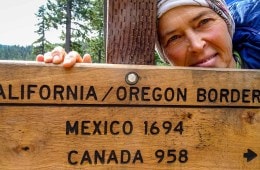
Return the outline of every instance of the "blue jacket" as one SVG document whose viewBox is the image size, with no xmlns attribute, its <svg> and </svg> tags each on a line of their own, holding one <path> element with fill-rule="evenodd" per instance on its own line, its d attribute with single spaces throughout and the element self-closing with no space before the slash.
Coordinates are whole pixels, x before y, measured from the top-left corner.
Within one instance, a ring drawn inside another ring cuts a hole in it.
<svg viewBox="0 0 260 170">
<path fill-rule="evenodd" d="M 245 64 L 245 68 L 254 69 L 260 69 L 260 0 L 226 0 L 236 25 L 235 32 L 233 39 L 233 47 L 240 55 L 242 59 Z"/>
</svg>

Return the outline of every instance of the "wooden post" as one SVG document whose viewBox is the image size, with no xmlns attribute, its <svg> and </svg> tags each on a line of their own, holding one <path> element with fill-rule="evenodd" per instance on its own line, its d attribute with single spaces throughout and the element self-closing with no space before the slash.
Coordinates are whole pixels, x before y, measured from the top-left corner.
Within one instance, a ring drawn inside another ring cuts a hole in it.
<svg viewBox="0 0 260 170">
<path fill-rule="evenodd" d="M 155 36 L 156 26 L 156 0 L 108 0 L 107 8 L 107 19 L 106 52 L 107 63 L 120 64 L 141 64 L 154 65 L 155 61 L 154 60 Z"/>
</svg>

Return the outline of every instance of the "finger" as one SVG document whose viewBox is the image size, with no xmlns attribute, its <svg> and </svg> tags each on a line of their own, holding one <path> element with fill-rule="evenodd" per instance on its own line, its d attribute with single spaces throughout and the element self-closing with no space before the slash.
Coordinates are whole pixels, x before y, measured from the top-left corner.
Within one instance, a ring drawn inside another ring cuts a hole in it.
<svg viewBox="0 0 260 170">
<path fill-rule="evenodd" d="M 90 55 L 89 54 L 85 54 L 83 57 L 83 62 L 86 63 L 92 63 L 92 59 Z"/>
<path fill-rule="evenodd" d="M 82 59 L 78 52 L 74 51 L 69 52 L 65 57 L 64 60 L 63 65 L 65 68 L 69 68 L 73 67 L 76 63 L 81 63 L 82 61 Z"/>
<path fill-rule="evenodd" d="M 52 62 L 55 64 L 59 64 L 63 62 L 64 60 L 64 56 L 65 58 L 66 53 L 64 49 L 65 48 L 63 48 L 59 46 L 57 47 L 55 47 L 51 53 L 51 54 L 53 58 Z"/>
<path fill-rule="evenodd" d="M 47 63 L 52 63 L 53 59 L 52 54 L 51 56 L 51 52 L 48 52 L 44 54 L 44 62 Z"/>
<path fill-rule="evenodd" d="M 40 54 L 36 56 L 36 61 L 41 62 L 45 61 L 44 60 L 44 55 Z"/>
</svg>

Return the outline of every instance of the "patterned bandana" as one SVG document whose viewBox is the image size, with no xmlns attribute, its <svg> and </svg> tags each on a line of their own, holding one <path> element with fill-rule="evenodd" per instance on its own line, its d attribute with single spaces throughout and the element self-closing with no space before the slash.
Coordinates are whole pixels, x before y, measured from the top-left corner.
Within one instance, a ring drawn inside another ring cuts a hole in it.
<svg viewBox="0 0 260 170">
<path fill-rule="evenodd" d="M 165 13 L 171 9 L 175 8 L 180 6 L 191 5 L 201 6 L 208 7 L 214 11 L 221 17 L 223 18 L 223 19 L 226 23 L 228 27 L 229 32 L 232 39 L 234 32 L 235 28 L 235 24 L 233 19 L 224 0 L 157 0 L 157 19 L 158 19 Z M 163 54 L 162 50 L 157 37 L 156 44 L 156 49 L 162 59 L 167 62 L 167 60 Z"/>
</svg>

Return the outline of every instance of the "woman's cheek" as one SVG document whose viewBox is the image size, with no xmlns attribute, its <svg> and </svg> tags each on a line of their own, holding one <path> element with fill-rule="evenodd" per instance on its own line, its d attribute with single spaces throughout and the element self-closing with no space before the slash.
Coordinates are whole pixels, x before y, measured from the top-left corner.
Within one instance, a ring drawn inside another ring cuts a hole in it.
<svg viewBox="0 0 260 170">
<path fill-rule="evenodd" d="M 172 65 L 179 66 L 185 66 L 185 55 L 184 51 L 186 50 L 174 50 L 173 48 L 169 48 L 168 50 L 168 48 L 164 50 L 165 54 Z"/>
</svg>

